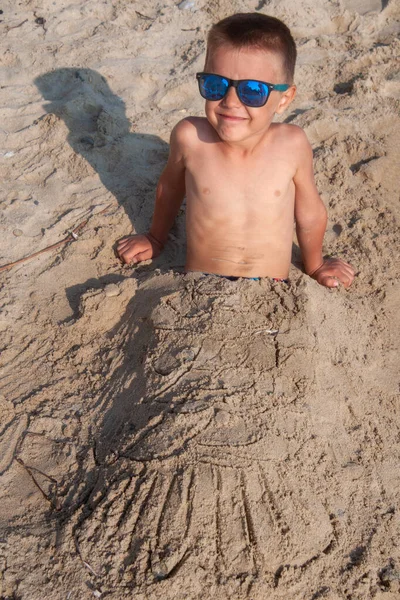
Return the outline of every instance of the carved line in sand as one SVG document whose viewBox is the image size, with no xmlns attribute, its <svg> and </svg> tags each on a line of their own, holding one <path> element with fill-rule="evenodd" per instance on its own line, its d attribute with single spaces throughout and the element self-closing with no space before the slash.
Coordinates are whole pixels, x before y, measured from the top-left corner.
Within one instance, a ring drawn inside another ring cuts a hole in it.
<svg viewBox="0 0 400 600">
<path fill-rule="evenodd" d="M 305 299 L 300 291 L 277 284 L 244 282 L 235 284 L 213 277 L 186 282 L 184 289 L 162 298 L 149 317 L 155 335 L 144 359 L 145 393 L 132 403 L 133 422 L 135 407 L 148 408 L 152 416 L 146 426 L 128 434 L 113 451 L 115 458 L 97 484 L 75 527 L 75 539 L 81 556 L 98 575 L 114 585 L 145 587 L 173 575 L 187 562 L 213 573 L 218 580 L 274 573 L 284 564 L 303 565 L 320 554 L 332 542 L 331 524 L 313 482 L 313 466 L 304 450 L 314 439 L 303 399 L 313 392 L 313 336 L 304 326 Z"/>
</svg>

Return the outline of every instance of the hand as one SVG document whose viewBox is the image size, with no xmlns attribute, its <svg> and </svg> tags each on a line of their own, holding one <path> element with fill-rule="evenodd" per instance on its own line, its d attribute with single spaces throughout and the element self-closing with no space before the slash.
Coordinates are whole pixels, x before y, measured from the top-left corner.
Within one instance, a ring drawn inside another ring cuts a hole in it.
<svg viewBox="0 0 400 600">
<path fill-rule="evenodd" d="M 355 274 L 355 272 L 351 265 L 338 258 L 330 258 L 324 260 L 323 264 L 317 269 L 311 273 L 309 275 L 322 285 L 330 288 L 337 287 L 341 284 L 347 289 L 353 281 Z"/>
<path fill-rule="evenodd" d="M 135 264 L 156 257 L 161 253 L 162 245 L 150 235 L 133 235 L 122 239 L 118 242 L 116 250 L 118 256 L 124 263 L 129 264 L 133 263 Z"/>
</svg>

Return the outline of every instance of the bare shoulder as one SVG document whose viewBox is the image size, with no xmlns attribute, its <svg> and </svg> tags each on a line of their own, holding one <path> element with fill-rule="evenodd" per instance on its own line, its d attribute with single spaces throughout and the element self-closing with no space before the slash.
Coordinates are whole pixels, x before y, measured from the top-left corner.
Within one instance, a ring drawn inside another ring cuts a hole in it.
<svg viewBox="0 0 400 600">
<path fill-rule="evenodd" d="M 274 131 L 274 135 L 279 143 L 287 143 L 296 149 L 303 149 L 310 148 L 310 144 L 306 135 L 303 129 L 296 125 L 283 123 L 277 123 L 273 125 Z"/>
<path fill-rule="evenodd" d="M 206 118 L 196 117 L 188 117 L 177 123 L 172 131 L 170 141 L 170 159 L 173 161 L 181 161 L 185 164 L 188 159 L 196 152 L 202 143 L 212 141 L 213 130 Z"/>
<path fill-rule="evenodd" d="M 313 168 L 313 153 L 311 145 L 304 130 L 296 125 L 282 123 L 284 124 L 276 124 L 275 136 L 276 142 L 280 150 L 284 152 L 288 160 L 290 161 L 294 168 L 296 173 L 296 177 L 302 172 L 310 173 Z"/>
<path fill-rule="evenodd" d="M 212 137 L 214 131 L 206 118 L 202 117 L 187 117 L 179 122 L 174 128 L 171 135 L 171 142 L 176 141 L 179 145 L 183 145 L 185 147 L 190 147 L 203 141 L 208 141 L 208 139 Z"/>
</svg>

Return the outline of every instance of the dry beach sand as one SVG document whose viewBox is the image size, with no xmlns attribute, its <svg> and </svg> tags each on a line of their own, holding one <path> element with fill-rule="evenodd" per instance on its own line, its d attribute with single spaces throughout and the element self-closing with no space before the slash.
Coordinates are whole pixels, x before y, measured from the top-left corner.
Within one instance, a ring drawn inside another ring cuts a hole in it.
<svg viewBox="0 0 400 600">
<path fill-rule="evenodd" d="M 398 600 L 400 596 L 400 431 L 398 392 L 398 296 L 399 114 L 400 80 L 399 49 L 400 14 L 395 0 L 256 0 L 163 2 L 26 0 L 0 2 L 1 266 L 63 240 L 82 223 L 77 239 L 0 273 L 1 388 L 0 393 L 0 598 L 4 600 L 158 599 L 307 600 Z M 351 290 L 325 290 L 301 272 L 295 244 L 290 286 L 267 282 L 235 282 L 184 274 L 184 207 L 164 253 L 158 260 L 135 269 L 120 266 L 113 251 L 115 240 L 132 231 L 143 231 L 150 222 L 156 181 L 167 156 L 169 130 L 182 117 L 204 111 L 193 75 L 203 67 L 206 32 L 212 23 L 234 12 L 252 10 L 280 17 L 290 26 L 298 44 L 297 99 L 283 119 L 304 127 L 314 148 L 317 185 L 330 213 L 325 252 L 342 256 L 354 265 L 358 274 Z"/>
</svg>

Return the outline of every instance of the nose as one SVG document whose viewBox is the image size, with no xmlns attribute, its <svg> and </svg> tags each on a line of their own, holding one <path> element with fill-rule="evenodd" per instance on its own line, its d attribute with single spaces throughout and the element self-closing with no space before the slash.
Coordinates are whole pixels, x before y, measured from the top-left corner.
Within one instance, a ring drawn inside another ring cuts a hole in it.
<svg viewBox="0 0 400 600">
<path fill-rule="evenodd" d="M 236 89 L 232 86 L 230 86 L 227 93 L 222 100 L 222 104 L 227 107 L 238 107 L 242 104 L 237 94 L 237 93 Z"/>
</svg>

